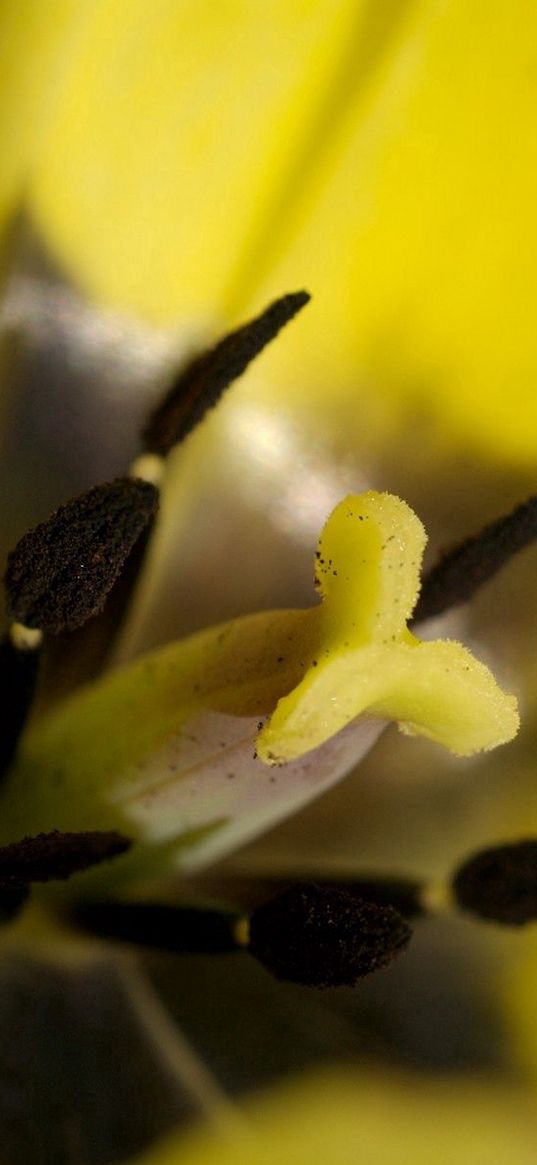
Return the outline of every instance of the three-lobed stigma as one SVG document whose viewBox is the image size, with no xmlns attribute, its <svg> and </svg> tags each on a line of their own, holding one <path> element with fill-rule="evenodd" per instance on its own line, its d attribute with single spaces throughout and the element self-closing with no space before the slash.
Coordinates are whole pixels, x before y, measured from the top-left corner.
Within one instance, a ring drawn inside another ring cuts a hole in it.
<svg viewBox="0 0 537 1165">
<path fill-rule="evenodd" d="M 41 635 L 75 630 L 101 610 L 137 543 L 143 550 L 158 505 L 163 459 L 218 402 L 222 394 L 309 301 L 307 291 L 282 296 L 255 318 L 191 361 L 175 379 L 167 395 L 149 419 L 142 436 L 142 453 L 127 476 L 96 487 L 61 506 L 50 518 L 24 536 L 9 557 L 5 581 L 13 626 L 0 648 L 3 721 L 0 761 L 7 768 L 33 699 Z M 427 886 L 421 881 L 376 878 L 344 884 L 313 881 L 290 886 L 249 913 L 148 902 L 78 902 L 74 915 L 78 924 L 101 936 L 177 952 L 245 950 L 276 977 L 318 988 L 354 985 L 360 978 L 388 965 L 407 947 L 411 934 L 407 917 L 427 913 Z M 17 841 L 0 849 L 0 912 L 7 921 L 23 906 L 32 883 L 64 879 L 125 853 L 134 842 L 116 831 L 53 831 Z M 537 499 L 533 498 L 449 554 L 426 578 L 413 620 L 425 618 L 469 597 L 513 555 L 537 537 Z M 513 926 L 537 917 L 537 842 L 527 841 L 484 851 L 465 862 L 451 880 L 451 894 L 459 908 Z M 321 580 L 322 590 L 333 592 L 345 584 L 344 573 L 331 569 Z M 328 620 L 330 632 L 342 631 Z"/>
</svg>

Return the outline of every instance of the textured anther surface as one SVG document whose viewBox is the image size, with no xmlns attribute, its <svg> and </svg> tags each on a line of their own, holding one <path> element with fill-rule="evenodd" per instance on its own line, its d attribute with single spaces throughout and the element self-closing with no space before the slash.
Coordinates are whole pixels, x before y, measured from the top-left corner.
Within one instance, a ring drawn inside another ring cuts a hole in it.
<svg viewBox="0 0 537 1165">
<path fill-rule="evenodd" d="M 337 888 L 313 885 L 296 885 L 256 910 L 251 918 L 249 950 L 275 977 L 318 988 L 354 985 L 359 978 L 385 967 L 406 947 L 411 936 L 410 928 L 393 908 L 366 901 Z"/>
<path fill-rule="evenodd" d="M 131 550 L 158 507 L 158 491 L 149 483 L 135 479 L 122 478 L 98 486 L 61 506 L 50 518 L 26 534 L 9 555 L 5 580 L 11 617 L 26 626 L 54 633 L 74 630 L 100 611 Z"/>
<path fill-rule="evenodd" d="M 0 887 L 15 882 L 50 882 L 58 878 L 67 878 L 126 852 L 132 844 L 129 839 L 111 829 L 104 831 L 100 829 L 77 833 L 63 833 L 57 829 L 49 833 L 38 833 L 32 838 L 23 838 L 0 848 Z"/>
<path fill-rule="evenodd" d="M 54 831 L 24 838 L 19 841 L 0 848 L 0 888 L 18 883 L 45 882 L 57 879 L 67 879 L 72 875 L 126 852 L 131 844 L 129 839 L 114 831 L 63 832 Z"/>
<path fill-rule="evenodd" d="M 207 411 L 214 407 L 227 387 L 244 373 L 249 365 L 308 302 L 310 297 L 306 291 L 288 294 L 275 301 L 259 316 L 226 336 L 212 348 L 192 360 L 179 374 L 161 405 L 153 413 L 142 435 L 144 449 L 148 452 L 166 456 L 175 444 L 185 438 L 202 419 Z"/>
</svg>

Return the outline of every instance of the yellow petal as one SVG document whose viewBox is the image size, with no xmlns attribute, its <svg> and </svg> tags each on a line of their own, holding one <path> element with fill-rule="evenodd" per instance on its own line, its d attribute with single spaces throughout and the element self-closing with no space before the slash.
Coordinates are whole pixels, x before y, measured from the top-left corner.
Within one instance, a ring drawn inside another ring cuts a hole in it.
<svg viewBox="0 0 537 1165">
<path fill-rule="evenodd" d="M 61 87 L 64 66 L 85 6 L 84 0 L 26 0 L 22 3 L 1 0 L 0 5 L 0 222 L 2 226 L 15 209 L 30 169 L 34 163 Z"/>
<path fill-rule="evenodd" d="M 279 2 L 269 8 L 235 3 L 184 5 L 162 0 L 149 17 L 144 0 L 97 0 L 33 189 L 32 206 L 40 227 L 61 263 L 95 296 L 159 320 L 205 321 L 220 310 L 235 317 L 298 281 L 315 292 L 318 304 L 284 353 L 273 355 L 272 383 L 288 403 L 307 395 L 309 409 L 340 406 L 346 428 L 362 440 L 381 401 L 403 416 L 426 413 L 436 419 L 440 433 L 480 452 L 534 465 L 536 457 L 537 303 L 537 167 L 534 144 L 537 95 L 532 51 L 537 15 L 531 0 L 474 5 L 462 0 L 394 0 L 388 5 Z"/>
<path fill-rule="evenodd" d="M 276 1161 L 283 1165 L 363 1165 L 430 1165 L 433 1143 L 435 1165 L 456 1165 L 471 1161 L 475 1165 L 534 1165 L 537 1116 L 532 1096 L 489 1080 L 452 1077 L 444 1082 L 425 1077 L 332 1072 L 292 1083 L 286 1088 L 251 1104 L 243 1128 L 226 1137 L 207 1130 L 197 1130 L 185 1136 L 172 1138 L 137 1159 L 138 1165 L 272 1165 Z"/>
<path fill-rule="evenodd" d="M 32 205 L 39 224 L 63 265 L 96 297 L 160 321 L 205 321 L 221 308 L 235 267 L 272 214 L 304 139 L 308 138 L 363 5 L 349 0 L 334 7 L 330 0 L 274 0 L 269 7 L 236 2 L 156 0 L 149 10 L 146 0 L 96 0 L 33 187 Z"/>
<path fill-rule="evenodd" d="M 514 1061 L 526 1071 L 534 1083 L 537 1081 L 537 1027 L 535 1007 L 535 986 L 537 970 L 537 936 L 535 926 L 531 925 L 515 936 L 510 932 L 509 939 L 509 961 L 501 968 L 500 991 L 502 1007 L 505 1017 L 510 1048 Z"/>
<path fill-rule="evenodd" d="M 402 417 L 433 417 L 443 438 L 504 460 L 534 466 L 537 459 L 537 336 L 534 324 L 537 311 L 537 161 L 534 129 L 537 116 L 537 87 L 532 45 L 537 34 L 537 7 L 529 0 L 481 5 L 458 0 L 412 4 L 391 53 L 386 53 L 365 94 L 352 106 L 312 178 L 297 197 L 281 257 L 258 293 L 260 302 L 298 277 L 315 292 L 316 300 L 299 333 L 290 334 L 286 351 L 269 353 L 263 372 L 285 399 L 293 389 L 297 367 L 310 399 L 327 405 L 362 442 L 371 430 L 369 412 L 389 400 Z"/>
</svg>

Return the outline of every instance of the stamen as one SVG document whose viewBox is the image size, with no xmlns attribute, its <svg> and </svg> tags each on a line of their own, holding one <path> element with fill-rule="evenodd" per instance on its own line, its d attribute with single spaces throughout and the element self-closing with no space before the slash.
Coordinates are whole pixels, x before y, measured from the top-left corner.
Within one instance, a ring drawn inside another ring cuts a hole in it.
<svg viewBox="0 0 537 1165">
<path fill-rule="evenodd" d="M 412 931 L 396 911 L 389 906 L 379 906 L 338 889 L 312 885 L 297 885 L 257 910 L 251 916 L 248 950 L 277 978 L 319 988 L 355 985 L 358 979 L 386 966 L 407 947 Z"/>
<path fill-rule="evenodd" d="M 72 875 L 126 852 L 132 844 L 129 839 L 115 831 L 66 832 L 54 831 L 27 838 L 0 848 L 0 887 L 9 885 L 15 880 L 22 884 L 68 878 Z"/>
<path fill-rule="evenodd" d="M 282 328 L 309 302 L 310 296 L 306 291 L 286 295 L 275 301 L 256 318 L 223 338 L 215 347 L 195 358 L 179 374 L 167 395 L 151 416 L 142 435 L 145 451 L 165 457 L 176 443 L 184 439 L 201 421 L 207 412 L 216 405 L 226 388 L 243 374 L 250 364 L 277 335 Z"/>
<path fill-rule="evenodd" d="M 354 985 L 359 978 L 388 965 L 408 944 L 411 934 L 410 928 L 393 908 L 368 902 L 337 888 L 311 885 L 292 886 L 275 898 L 254 910 L 249 918 L 238 911 L 196 908 L 146 902 L 106 902 L 86 903 L 78 908 L 76 918 L 81 925 L 96 934 L 176 953 L 223 953 L 244 949 L 265 966 L 275 977 L 319 988 Z"/>
<path fill-rule="evenodd" d="M 511 926 L 522 926 L 537 919 L 537 839 L 529 839 L 513 843 L 491 847 L 480 851 L 465 861 L 454 875 L 452 881 L 453 894 L 460 908 L 482 918 Z"/>
<path fill-rule="evenodd" d="M 249 364 L 308 301 L 310 297 L 305 291 L 285 296 L 273 303 L 259 317 L 227 336 L 213 348 L 197 357 L 181 372 L 163 401 L 150 416 L 143 434 L 144 451 L 134 459 L 127 476 L 139 484 L 146 482 L 159 492 L 165 470 L 165 458 L 175 443 L 188 434 L 216 403 L 227 386 L 245 371 Z M 142 568 L 152 531 L 152 522 L 148 521 L 143 536 L 138 538 L 135 550 L 130 554 L 116 586 L 106 612 L 107 632 L 98 648 L 92 638 L 92 658 L 94 670 L 111 652 Z M 97 613 L 100 608 L 96 606 L 90 613 Z"/>
<path fill-rule="evenodd" d="M 5 581 L 12 618 L 26 627 L 56 634 L 64 630 L 73 631 L 100 611 L 132 548 L 157 509 L 158 493 L 153 485 L 139 480 L 120 478 L 113 482 L 98 486 L 61 506 L 49 519 L 24 536 L 9 556 Z"/>
<path fill-rule="evenodd" d="M 431 570 L 425 575 L 419 599 L 413 617 L 412 623 L 420 622 L 440 614 L 454 606 L 467 601 L 517 553 L 532 543 L 537 537 L 537 496 L 533 496 L 510 513 L 496 520 L 476 535 L 466 540 L 452 550 Z"/>
</svg>

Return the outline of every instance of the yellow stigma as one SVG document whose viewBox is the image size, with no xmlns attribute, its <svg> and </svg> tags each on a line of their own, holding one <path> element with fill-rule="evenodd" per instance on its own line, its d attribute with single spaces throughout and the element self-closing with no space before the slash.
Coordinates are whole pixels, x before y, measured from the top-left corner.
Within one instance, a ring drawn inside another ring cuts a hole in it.
<svg viewBox="0 0 537 1165">
<path fill-rule="evenodd" d="M 397 721 L 404 733 L 424 735 L 462 756 L 510 741 L 517 731 L 519 722 L 515 697 L 502 693 L 489 670 L 457 641 L 420 642 L 406 627 L 419 593 L 419 574 L 426 537 L 422 524 L 407 504 L 395 496 L 371 491 L 357 497 L 349 496 L 333 511 L 322 533 L 317 554 L 318 585 L 324 602 L 319 610 L 319 650 L 300 683 L 282 699 L 257 739 L 258 755 L 268 763 L 284 763 L 322 744 L 360 714 L 368 713 Z"/>
</svg>

